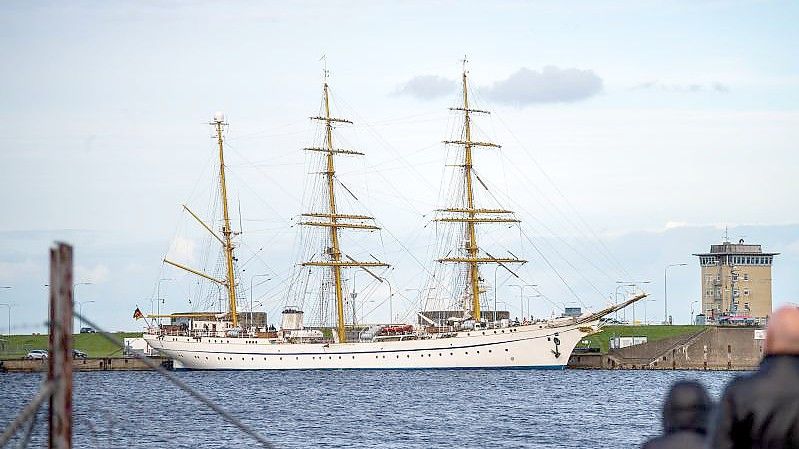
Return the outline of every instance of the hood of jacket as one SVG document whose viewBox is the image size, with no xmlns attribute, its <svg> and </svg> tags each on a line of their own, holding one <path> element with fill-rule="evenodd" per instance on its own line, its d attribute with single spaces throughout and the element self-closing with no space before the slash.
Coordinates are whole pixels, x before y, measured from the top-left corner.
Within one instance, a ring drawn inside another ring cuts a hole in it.
<svg viewBox="0 0 799 449">
<path fill-rule="evenodd" d="M 681 381 L 673 385 L 664 403 L 662 413 L 663 425 L 665 433 L 687 430 L 706 434 L 709 414 L 711 410 L 712 404 L 706 390 L 701 384 L 691 381 Z"/>
</svg>

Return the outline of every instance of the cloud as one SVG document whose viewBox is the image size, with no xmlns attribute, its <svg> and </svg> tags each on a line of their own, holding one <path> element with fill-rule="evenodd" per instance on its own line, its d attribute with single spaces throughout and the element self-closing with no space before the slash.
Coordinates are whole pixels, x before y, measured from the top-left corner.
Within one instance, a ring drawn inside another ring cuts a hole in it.
<svg viewBox="0 0 799 449">
<path fill-rule="evenodd" d="M 686 227 L 690 225 L 686 222 L 682 221 L 668 221 L 665 225 L 665 230 L 667 230 Z"/>
<path fill-rule="evenodd" d="M 181 263 L 188 263 L 194 261 L 194 254 L 195 244 L 193 240 L 181 237 L 175 237 L 170 246 L 166 258 Z"/>
<path fill-rule="evenodd" d="M 108 280 L 110 271 L 108 267 L 102 264 L 98 264 L 92 267 L 87 267 L 80 265 L 76 266 L 75 271 L 75 282 L 91 282 L 95 284 L 102 283 Z"/>
<path fill-rule="evenodd" d="M 31 278 L 36 276 L 40 276 L 43 270 L 39 263 L 31 259 L 27 259 L 23 261 L 15 262 L 0 261 L 0 282 L 7 283 L 17 282 L 23 279 Z"/>
<path fill-rule="evenodd" d="M 547 66 L 539 71 L 523 68 L 517 71 L 504 80 L 498 81 L 491 86 L 484 89 L 485 95 L 491 100 L 501 103 L 522 106 L 537 103 L 572 102 L 586 99 L 600 92 L 603 87 L 603 80 L 592 71 L 573 68 L 562 69 L 554 66 Z"/>
<path fill-rule="evenodd" d="M 697 83 L 682 84 L 678 83 L 666 83 L 658 81 L 649 81 L 632 86 L 631 90 L 657 90 L 667 92 L 690 93 L 708 92 L 727 93 L 730 91 L 730 87 L 720 82 L 714 82 L 705 84 Z"/>
<path fill-rule="evenodd" d="M 435 75 L 421 75 L 413 78 L 399 86 L 395 92 L 396 95 L 406 95 L 425 100 L 433 99 L 447 95 L 454 91 L 456 87 L 456 81 Z"/>
</svg>

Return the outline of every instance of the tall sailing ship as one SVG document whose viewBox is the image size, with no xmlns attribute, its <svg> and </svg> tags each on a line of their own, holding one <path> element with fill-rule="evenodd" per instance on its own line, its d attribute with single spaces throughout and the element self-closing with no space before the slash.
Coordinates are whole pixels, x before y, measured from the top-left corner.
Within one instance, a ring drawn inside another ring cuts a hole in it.
<svg viewBox="0 0 799 449">
<path fill-rule="evenodd" d="M 644 298 L 646 294 L 639 294 L 597 312 L 530 323 L 511 322 L 483 309 L 481 301 L 485 288 L 481 275 L 481 266 L 491 264 L 513 272 L 511 266 L 526 262 L 516 257 L 494 257 L 478 245 L 478 226 L 500 223 L 518 223 L 512 211 L 500 208 L 485 208 L 477 204 L 474 187 L 475 177 L 473 151 L 499 145 L 472 139 L 472 116 L 489 112 L 470 107 L 467 72 L 465 66 L 462 75 L 462 104 L 451 109 L 462 115 L 463 127 L 458 139 L 443 142 L 460 148 L 458 200 L 437 212 L 436 222 L 457 226 L 460 244 L 435 262 L 460 267 L 460 287 L 453 302 L 463 309 L 439 319 L 418 312 L 419 325 L 390 323 L 370 325 L 365 332 L 352 332 L 353 327 L 346 322 L 343 270 L 362 270 L 381 282 L 385 279 L 376 272 L 389 265 L 379 260 L 358 260 L 342 251 L 342 232 L 379 229 L 371 216 L 344 212 L 337 201 L 336 157 L 341 156 L 363 156 L 361 152 L 334 146 L 334 130 L 337 125 L 350 124 L 349 120 L 331 116 L 329 88 L 325 72 L 322 115 L 311 118 L 323 125 L 323 145 L 304 149 L 323 156 L 321 209 L 303 213 L 302 226 L 323 230 L 325 249 L 299 265 L 305 269 L 322 271 L 326 290 L 332 297 L 335 325 L 332 333 L 305 326 L 305 312 L 299 307 L 286 307 L 283 311 L 279 330 L 242 324 L 237 306 L 237 285 L 233 237 L 228 207 L 224 155 L 225 117 L 218 113 L 212 121 L 219 154 L 219 183 L 222 214 L 221 235 L 185 206 L 186 210 L 222 245 L 224 278 L 219 278 L 168 259 L 166 263 L 204 278 L 227 291 L 228 312 L 219 314 L 195 313 L 165 315 L 181 326 L 150 326 L 143 336 L 150 346 L 173 361 L 175 368 L 205 370 L 228 369 L 244 370 L 335 369 L 516 368 L 563 369 L 579 340 L 599 330 L 600 318 Z"/>
</svg>

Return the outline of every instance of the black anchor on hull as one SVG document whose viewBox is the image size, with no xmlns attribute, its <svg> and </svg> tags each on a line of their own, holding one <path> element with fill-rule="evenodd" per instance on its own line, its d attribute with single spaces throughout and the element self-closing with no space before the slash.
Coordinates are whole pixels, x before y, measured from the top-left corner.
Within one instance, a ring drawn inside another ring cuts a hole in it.
<svg viewBox="0 0 799 449">
<path fill-rule="evenodd" d="M 554 346 L 555 344 L 555 349 L 551 351 L 554 354 L 555 358 L 559 358 L 561 354 L 559 350 L 560 340 L 557 336 L 553 338 Z"/>
</svg>

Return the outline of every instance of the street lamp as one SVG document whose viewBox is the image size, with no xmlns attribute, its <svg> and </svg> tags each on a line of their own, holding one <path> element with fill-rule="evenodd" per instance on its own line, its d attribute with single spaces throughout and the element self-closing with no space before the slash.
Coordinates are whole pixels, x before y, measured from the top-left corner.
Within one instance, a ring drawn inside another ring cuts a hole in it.
<svg viewBox="0 0 799 449">
<path fill-rule="evenodd" d="M 82 307 L 83 304 L 93 303 L 97 301 L 92 300 L 88 300 L 90 301 L 73 301 L 79 305 L 80 324 L 80 328 L 83 328 L 84 322 L 83 320 Z"/>
<path fill-rule="evenodd" d="M 668 280 L 667 276 L 669 267 L 684 266 L 688 263 L 677 263 L 675 264 L 669 264 L 665 266 L 664 271 L 664 324 L 669 324 L 668 311 L 667 286 Z"/>
<path fill-rule="evenodd" d="M 528 295 L 526 296 L 527 300 L 527 310 L 529 315 L 530 313 L 530 321 L 532 321 L 532 315 L 530 311 L 531 310 L 530 303 L 530 299 L 533 298 L 537 298 L 543 296 L 540 294 L 537 294 L 533 295 Z"/>
<path fill-rule="evenodd" d="M 379 278 L 382 283 L 384 280 L 387 284 L 389 288 L 389 318 L 390 323 L 388 324 L 393 324 L 392 321 L 394 321 L 393 314 L 393 288 L 390 282 L 387 278 L 383 277 Z"/>
<path fill-rule="evenodd" d="M 493 322 L 493 326 L 496 326 L 497 318 L 497 292 L 498 288 L 497 277 L 497 272 L 498 268 L 502 265 L 497 264 L 495 267 L 494 274 L 494 282 L 493 286 L 494 290 L 494 299 Z"/>
<path fill-rule="evenodd" d="M 648 325 L 648 321 L 647 304 L 649 302 L 655 302 L 652 300 L 648 300 L 646 299 L 642 301 L 644 306 L 644 325 Z"/>
<path fill-rule="evenodd" d="M 619 287 L 638 287 L 638 284 L 648 284 L 652 281 L 646 280 L 644 281 L 616 281 L 617 284 L 621 284 L 616 288 L 616 295 L 618 295 L 618 291 Z M 632 305 L 632 324 L 635 325 L 635 302 Z M 619 297 L 616 297 L 617 302 Z M 626 318 L 626 311 L 625 313 L 625 320 Z"/>
<path fill-rule="evenodd" d="M 694 304 L 696 304 L 700 301 L 696 300 L 691 303 L 691 321 L 689 324 L 693 325 L 695 324 L 694 315 Z"/>
<path fill-rule="evenodd" d="M 1 305 L 8 307 L 8 334 L 10 337 L 11 333 L 11 309 L 12 305 L 8 303 L 4 303 L 6 304 L 0 304 Z M 0 289 L 10 289 L 13 287 L 9 286 L 0 286 Z"/>
<path fill-rule="evenodd" d="M 11 332 L 11 307 L 15 304 L 5 303 L 0 303 L 0 306 L 6 306 L 8 309 L 8 335 L 10 338 Z"/>
<path fill-rule="evenodd" d="M 160 304 L 165 301 L 163 300 L 165 299 L 161 298 L 160 291 L 160 287 L 161 281 L 170 281 L 174 279 L 172 278 L 160 278 L 157 283 L 157 292 L 156 296 L 157 304 L 157 310 L 156 315 L 158 315 L 158 319 L 157 317 L 159 327 L 161 322 L 160 313 Z"/>
<path fill-rule="evenodd" d="M 618 299 L 619 291 L 620 288 L 630 286 L 636 286 L 633 284 L 624 284 L 623 281 L 617 281 L 617 288 L 616 286 L 615 292 L 614 299 L 617 304 L 619 303 Z M 624 318 L 623 318 L 626 322 L 626 307 L 624 310 Z M 616 312 L 616 319 L 618 319 L 618 309 Z"/>
<path fill-rule="evenodd" d="M 522 320 L 524 317 L 524 312 L 523 293 L 524 287 L 536 287 L 539 285 L 535 284 L 511 284 L 510 286 L 520 287 L 520 305 Z"/>
<path fill-rule="evenodd" d="M 76 300 L 77 296 L 76 297 L 77 286 L 82 285 L 92 285 L 92 282 L 77 282 L 79 283 L 74 283 L 72 287 L 73 304 L 77 302 Z M 49 284 L 44 284 L 45 286 L 49 286 Z M 82 318 L 81 320 L 81 325 L 82 323 Z"/>
<path fill-rule="evenodd" d="M 253 322 L 253 282 L 254 278 L 259 277 L 264 277 L 270 275 L 268 274 L 258 274 L 251 276 L 250 283 L 250 325 L 252 328 Z M 268 282 L 272 278 L 268 278 L 263 282 Z"/>
</svg>

